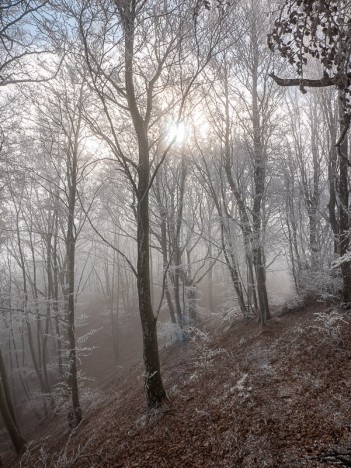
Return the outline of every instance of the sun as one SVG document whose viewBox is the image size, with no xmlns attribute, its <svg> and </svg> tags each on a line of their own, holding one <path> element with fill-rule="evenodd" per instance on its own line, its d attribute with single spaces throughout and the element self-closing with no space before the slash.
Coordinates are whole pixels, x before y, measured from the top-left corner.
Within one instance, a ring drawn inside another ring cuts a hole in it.
<svg viewBox="0 0 351 468">
<path fill-rule="evenodd" d="M 198 108 L 193 110 L 182 120 L 176 121 L 172 120 L 168 121 L 168 125 L 166 126 L 165 137 L 168 144 L 178 148 L 187 146 L 188 147 L 192 146 L 192 143 L 198 139 L 203 140 L 208 140 L 209 134 L 209 129 L 210 125 L 203 110 Z"/>
<path fill-rule="evenodd" d="M 186 126 L 184 122 L 178 122 L 176 123 L 171 123 L 168 129 L 167 134 L 167 139 L 169 142 L 180 146 L 180 145 L 184 144 L 187 138 L 187 131 Z"/>
</svg>

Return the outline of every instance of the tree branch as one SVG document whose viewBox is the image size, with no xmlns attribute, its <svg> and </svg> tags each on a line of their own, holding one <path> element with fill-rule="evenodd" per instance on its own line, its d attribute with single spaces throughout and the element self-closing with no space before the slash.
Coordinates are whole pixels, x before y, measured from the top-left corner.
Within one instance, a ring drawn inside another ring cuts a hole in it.
<svg viewBox="0 0 351 468">
<path fill-rule="evenodd" d="M 280 86 L 288 87 L 293 86 L 299 86 L 302 90 L 306 87 L 311 87 L 318 88 L 323 87 L 336 86 L 342 89 L 347 87 L 351 80 L 351 73 L 336 74 L 334 77 L 324 76 L 319 79 L 310 79 L 298 78 L 288 79 L 277 77 L 273 72 L 268 75 Z"/>
</svg>

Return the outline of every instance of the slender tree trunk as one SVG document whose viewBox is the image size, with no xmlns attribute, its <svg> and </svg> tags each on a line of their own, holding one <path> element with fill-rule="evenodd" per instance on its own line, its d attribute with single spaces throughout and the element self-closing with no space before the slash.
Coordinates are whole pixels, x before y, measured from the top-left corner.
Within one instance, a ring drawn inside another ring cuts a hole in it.
<svg viewBox="0 0 351 468">
<path fill-rule="evenodd" d="M 53 303 L 52 307 L 54 319 L 55 327 L 55 332 L 57 344 L 57 362 L 60 376 L 63 380 L 64 376 L 62 353 L 63 348 L 62 344 L 61 329 L 59 321 L 59 277 L 58 270 L 59 268 L 58 257 L 58 210 L 59 209 L 55 208 L 54 219 L 54 238 L 52 256 L 53 280 Z"/>
<path fill-rule="evenodd" d="M 118 319 L 119 297 L 119 287 L 120 277 L 119 264 L 118 262 L 117 277 L 117 294 L 115 294 L 116 270 L 116 252 L 114 249 L 113 253 L 112 274 L 111 285 L 109 294 L 110 298 L 110 313 L 112 332 L 113 343 L 114 357 L 116 362 L 120 361 L 119 360 L 119 354 L 118 331 Z M 115 229 L 114 238 L 114 243 L 119 249 L 119 238 L 117 235 Z M 116 298 L 116 305 L 117 317 L 115 317 L 114 309 L 115 303 L 115 296 Z M 108 272 L 107 270 L 107 281 L 109 281 Z"/>
<path fill-rule="evenodd" d="M 181 259 L 181 255 L 179 246 L 177 240 L 175 240 L 176 245 L 174 245 L 174 289 L 175 307 L 177 318 L 178 325 L 180 329 L 183 329 L 184 323 L 184 319 L 183 315 L 184 311 L 182 311 L 180 300 L 180 279 Z"/>
<path fill-rule="evenodd" d="M 173 303 L 169 289 L 169 279 L 167 270 L 169 266 L 167 238 L 167 214 L 162 204 L 159 186 L 159 179 L 157 176 L 156 181 L 156 196 L 158 200 L 159 211 L 161 220 L 160 219 L 161 239 L 161 246 L 163 262 L 163 275 L 165 275 L 164 285 L 165 289 L 165 294 L 167 302 L 169 312 L 172 323 L 177 324 Z"/>
<path fill-rule="evenodd" d="M 210 313 L 214 313 L 214 308 L 213 287 L 213 268 L 210 268 L 207 278 L 208 296 L 208 306 Z M 211 261 L 213 253 L 212 252 L 212 246 L 211 237 L 212 237 L 210 224 L 209 223 L 208 232 L 208 237 L 209 241 L 208 254 L 210 260 L 208 261 Z"/>
<path fill-rule="evenodd" d="M 260 319 L 262 326 L 270 317 L 270 313 L 266 283 L 266 271 L 264 259 L 263 235 L 262 220 L 262 213 L 265 193 L 266 156 L 263 148 L 262 141 L 258 95 L 258 50 L 257 35 L 254 26 L 252 37 L 252 52 L 253 56 L 252 77 L 252 114 L 253 136 L 254 158 L 254 191 L 253 214 L 253 253 L 257 285 L 258 298 L 260 313 Z"/>
<path fill-rule="evenodd" d="M 71 424 L 74 428 L 79 424 L 82 418 L 82 413 L 80 405 L 77 371 L 77 357 L 75 333 L 75 266 L 76 244 L 74 221 L 77 189 L 77 184 L 76 180 L 77 172 L 77 153 L 78 149 L 76 144 L 72 156 L 71 177 L 69 181 L 68 206 L 68 218 L 66 243 L 67 261 L 67 298 L 68 302 L 67 307 L 67 333 L 69 350 L 68 355 L 68 384 L 70 389 L 72 402 L 72 413 L 70 419 Z"/>
<path fill-rule="evenodd" d="M 299 293 L 301 289 L 300 278 L 301 271 L 303 267 L 299 248 L 298 235 L 298 221 L 296 218 L 296 210 L 294 201 L 295 193 L 295 170 L 289 161 L 288 169 L 285 173 L 284 178 L 286 190 L 286 222 L 288 233 L 290 256 L 296 292 Z"/>
<path fill-rule="evenodd" d="M 68 256 L 68 297 L 67 320 L 67 332 L 69 349 L 68 358 L 68 384 L 70 388 L 72 403 L 72 413 L 71 422 L 74 427 L 78 425 L 82 418 L 82 413 L 80 405 L 77 372 L 77 358 L 76 351 L 75 328 L 75 280 L 74 276 L 75 256 L 75 241 L 70 235 L 68 238 L 67 252 Z"/>
<path fill-rule="evenodd" d="M 182 254 L 180 244 L 180 238 L 183 221 L 183 210 L 184 202 L 185 186 L 187 171 L 185 157 L 183 153 L 182 155 L 180 173 L 180 177 L 178 191 L 177 210 L 175 210 L 174 228 L 174 232 L 172 232 L 174 257 L 174 291 L 176 311 L 178 321 L 178 325 L 182 330 L 184 326 L 184 310 L 182 310 L 180 300 L 180 283 L 183 271 L 182 268 Z"/>
<path fill-rule="evenodd" d="M 320 202 L 320 165 L 318 151 L 318 132 L 319 128 L 318 123 L 318 118 L 316 110 L 316 106 L 315 103 L 312 112 L 312 124 L 311 126 L 312 140 L 311 144 L 313 160 L 313 188 L 311 196 L 311 209 L 309 214 L 310 232 L 311 265 L 313 269 L 320 269 L 320 249 L 318 231 L 319 222 L 318 217 Z"/>
</svg>

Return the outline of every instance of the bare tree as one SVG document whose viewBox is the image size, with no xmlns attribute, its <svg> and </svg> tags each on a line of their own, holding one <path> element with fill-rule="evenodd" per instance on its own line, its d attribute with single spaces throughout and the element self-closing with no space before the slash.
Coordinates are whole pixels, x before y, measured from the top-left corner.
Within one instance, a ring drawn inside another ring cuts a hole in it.
<svg viewBox="0 0 351 468">
<path fill-rule="evenodd" d="M 34 0 L 28 1 L 6 0 L 0 3 L 0 87 L 6 85 L 18 83 L 43 82 L 52 79 L 56 74 L 60 64 L 54 65 L 56 52 L 59 52 L 54 47 L 50 46 L 48 41 L 43 41 L 43 38 L 47 40 L 45 29 L 54 28 L 54 19 L 52 16 L 53 12 L 49 7 L 49 0 Z M 50 57 L 51 63 L 46 59 Z M 46 42 L 45 46 L 42 45 Z"/>
<path fill-rule="evenodd" d="M 137 265 L 135 270 L 144 343 L 144 358 L 148 407 L 158 406 L 166 397 L 160 372 L 155 315 L 152 308 L 149 247 L 150 243 L 149 192 L 157 174 L 172 144 L 165 139 L 167 118 L 179 122 L 184 111 L 186 101 L 196 84 L 196 79 L 204 69 L 219 46 L 223 32 L 224 18 L 223 12 L 214 12 L 208 21 L 199 21 L 196 28 L 191 20 L 193 9 L 181 1 L 172 6 L 164 2 L 155 2 L 151 5 L 139 0 L 112 5 L 102 4 L 98 10 L 83 8 L 79 14 L 79 26 L 92 86 L 99 97 L 106 120 L 105 129 L 94 120 L 89 120 L 96 133 L 105 140 L 128 180 L 135 198 L 135 212 L 137 228 Z M 97 40 L 92 34 L 94 23 L 92 18 L 98 14 L 104 19 L 104 27 Z M 127 119 L 127 127 L 132 132 L 133 138 L 124 138 L 126 126 L 118 127 L 118 116 Z M 110 52 L 106 53 L 105 46 L 106 41 L 111 44 Z M 110 55 L 113 50 L 115 62 L 111 63 Z M 211 36 L 206 34 L 212 28 Z M 176 79 L 175 70 L 180 74 Z M 163 105 L 159 99 L 163 95 Z"/>
</svg>

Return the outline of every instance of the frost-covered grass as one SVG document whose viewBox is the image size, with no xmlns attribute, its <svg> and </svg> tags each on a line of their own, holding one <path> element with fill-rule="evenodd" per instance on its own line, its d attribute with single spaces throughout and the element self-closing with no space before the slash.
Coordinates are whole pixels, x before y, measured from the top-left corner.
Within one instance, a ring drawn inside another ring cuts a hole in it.
<svg viewBox="0 0 351 468">
<path fill-rule="evenodd" d="M 342 344 L 342 337 L 341 332 L 343 324 L 347 324 L 344 314 L 336 310 L 332 310 L 325 312 L 318 312 L 314 314 L 315 316 L 314 324 L 310 327 L 312 330 L 316 330 L 320 334 L 323 341 L 333 344 L 338 345 Z"/>
</svg>

